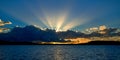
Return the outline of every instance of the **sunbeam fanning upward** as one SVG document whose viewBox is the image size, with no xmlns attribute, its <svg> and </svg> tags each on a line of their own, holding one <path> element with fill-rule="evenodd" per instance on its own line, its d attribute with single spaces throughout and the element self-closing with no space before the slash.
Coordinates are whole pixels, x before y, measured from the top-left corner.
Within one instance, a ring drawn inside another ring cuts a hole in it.
<svg viewBox="0 0 120 60">
<path fill-rule="evenodd" d="M 80 18 L 79 16 L 79 18 L 75 18 L 69 19 L 69 15 L 67 14 L 70 14 L 66 11 L 62 11 L 62 13 L 55 13 L 57 14 L 51 13 L 46 13 L 45 12 L 44 17 L 40 17 L 40 22 L 41 20 L 43 24 L 47 26 L 47 28 L 54 29 L 57 31 L 66 31 L 70 29 L 85 23 L 86 22 L 90 20 Z"/>
<path fill-rule="evenodd" d="M 47 27 L 51 29 L 55 29 L 56 31 L 60 31 L 63 27 L 63 25 L 67 19 L 68 17 L 67 18 L 68 14 L 67 12 L 62 12 L 64 13 L 52 14 L 47 14 L 46 12 L 44 18 L 40 17 L 40 21 L 42 21 Z"/>
<path fill-rule="evenodd" d="M 0 12 L 4 12 L 11 16 L 15 17 L 14 20 L 17 20 L 22 22 L 26 24 L 27 25 L 36 25 L 40 27 L 41 28 L 47 28 L 52 29 L 57 31 L 61 31 L 74 30 L 72 29 L 77 28 L 79 30 L 83 30 L 87 28 L 89 28 L 93 26 L 103 25 L 107 25 L 115 27 L 118 27 L 120 20 L 120 12 L 119 3 L 120 1 L 117 0 L 115 1 L 110 0 L 109 3 L 107 0 L 101 1 L 103 0 L 94 0 L 90 1 L 86 0 L 58 0 L 60 1 L 54 0 L 11 0 L 13 1 L 5 0 L 0 0 Z M 13 25 L 22 25 L 21 23 L 17 22 Z M 111 20 L 113 22 L 108 22 Z M 1 20 L 3 18 L 2 16 Z M 2 13 L 1 15 L 3 16 Z M 5 20 L 4 18 L 3 20 Z"/>
<path fill-rule="evenodd" d="M 56 31 L 60 31 L 60 29 L 61 29 L 63 24 L 65 21 L 67 17 L 65 13 L 63 13 L 63 16 L 62 14 L 60 18 L 59 16 L 56 27 Z"/>
</svg>

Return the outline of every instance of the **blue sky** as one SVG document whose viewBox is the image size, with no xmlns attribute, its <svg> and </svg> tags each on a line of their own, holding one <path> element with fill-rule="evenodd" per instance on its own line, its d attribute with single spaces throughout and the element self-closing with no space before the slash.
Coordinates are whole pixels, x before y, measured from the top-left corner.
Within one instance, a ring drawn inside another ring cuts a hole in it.
<svg viewBox="0 0 120 60">
<path fill-rule="evenodd" d="M 58 17 L 63 17 L 62 14 L 65 15 L 67 15 L 67 17 L 62 26 L 61 27 L 66 25 L 74 24 L 73 27 L 69 28 L 72 29 L 83 30 L 87 28 L 101 25 L 105 25 L 111 27 L 119 27 L 120 25 L 120 0 L 0 0 L 0 17 L 1 19 L 6 21 L 9 20 L 13 22 L 13 24 L 11 26 L 19 25 L 22 26 L 30 24 L 34 24 L 42 27 L 46 27 L 48 28 L 50 26 L 45 25 L 44 21 L 41 18 L 45 19 L 47 17 L 45 16 Z M 60 21 L 55 21 L 56 23 Z M 47 22 L 49 20 L 48 18 Z M 74 22 L 75 21 L 77 22 Z M 84 21 L 86 22 L 83 22 Z"/>
</svg>

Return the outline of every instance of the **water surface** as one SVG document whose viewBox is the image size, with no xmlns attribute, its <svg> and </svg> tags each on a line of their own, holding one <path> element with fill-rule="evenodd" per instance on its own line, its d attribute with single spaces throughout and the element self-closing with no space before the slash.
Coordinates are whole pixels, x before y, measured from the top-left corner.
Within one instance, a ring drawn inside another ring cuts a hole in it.
<svg viewBox="0 0 120 60">
<path fill-rule="evenodd" d="M 0 60 L 120 60 L 120 46 L 110 45 L 0 45 Z"/>
</svg>

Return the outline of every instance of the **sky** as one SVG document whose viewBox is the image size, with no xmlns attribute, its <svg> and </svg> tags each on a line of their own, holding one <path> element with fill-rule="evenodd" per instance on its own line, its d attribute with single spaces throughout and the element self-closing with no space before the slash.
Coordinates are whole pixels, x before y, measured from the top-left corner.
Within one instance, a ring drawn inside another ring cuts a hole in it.
<svg viewBox="0 0 120 60">
<path fill-rule="evenodd" d="M 18 26 L 16 25 L 21 26 L 32 25 L 36 25 L 42 28 L 47 28 L 54 29 L 58 31 L 63 30 L 63 31 L 70 30 L 84 30 L 91 27 L 97 27 L 95 26 L 105 25 L 109 27 L 115 27 L 120 28 L 120 0 L 0 0 L 0 19 L 4 20 L 5 21 L 10 21 L 14 24 L 10 25 L 9 26 L 9 27 Z"/>
</svg>

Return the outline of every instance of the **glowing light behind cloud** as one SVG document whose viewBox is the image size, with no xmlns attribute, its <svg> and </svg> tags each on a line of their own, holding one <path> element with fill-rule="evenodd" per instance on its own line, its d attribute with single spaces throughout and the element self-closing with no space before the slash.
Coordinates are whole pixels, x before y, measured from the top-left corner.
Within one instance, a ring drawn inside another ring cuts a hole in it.
<svg viewBox="0 0 120 60">
<path fill-rule="evenodd" d="M 20 3 L 20 7 L 16 6 L 11 6 L 15 8 L 8 9 L 8 7 L 4 8 L 2 8 L 0 9 L 11 15 L 15 17 L 23 22 L 24 22 L 30 25 L 37 25 L 41 27 L 42 28 L 46 28 L 55 29 L 57 31 L 61 31 L 59 30 L 64 31 L 65 31 L 70 29 L 76 26 L 80 25 L 82 25 L 80 24 L 84 22 L 80 20 L 83 20 L 80 18 L 71 18 L 69 21 L 69 14 L 71 13 L 70 10 L 71 9 L 67 9 L 57 10 L 57 9 L 51 12 L 51 10 L 49 10 L 45 9 L 44 5 L 43 7 L 34 5 L 31 5 L 31 3 L 24 3 L 21 5 Z M 38 5 L 40 4 L 38 3 L 37 3 Z M 67 8 L 69 7 L 64 7 Z M 77 20 L 74 20 L 75 19 Z"/>
<path fill-rule="evenodd" d="M 71 2 L 69 1 L 64 2 L 66 1 L 65 0 L 60 3 L 59 3 L 57 1 L 53 2 L 49 1 L 49 2 L 38 0 L 31 0 L 29 1 L 25 0 L 27 1 L 23 1 L 9 2 L 8 6 L 5 2 L 3 5 L 0 5 L 0 10 L 2 10 L 7 13 L 15 17 L 21 21 L 27 24 L 32 25 L 36 25 L 41 27 L 42 28 L 46 28 L 55 29 L 57 31 L 65 31 L 76 27 L 86 23 L 90 21 L 105 15 L 105 14 L 110 12 L 112 10 L 109 9 L 113 9 L 111 8 L 107 8 L 103 6 L 99 7 L 99 3 L 98 5 L 94 4 L 93 5 L 87 4 L 87 5 L 83 3 L 84 4 L 77 3 L 77 2 L 76 0 L 77 5 L 75 6 L 72 7 L 74 8 L 68 8 L 72 6 L 70 5 L 75 5 L 73 4 L 68 4 L 68 5 L 65 3 L 67 2 Z M 68 6 L 64 7 L 62 6 L 65 6 L 66 5 Z M 58 3 L 59 4 L 56 4 L 56 2 Z M 110 11 L 109 11 L 107 10 L 111 10 Z M 72 9 L 74 10 L 71 10 Z"/>
<path fill-rule="evenodd" d="M 63 30 L 62 29 L 64 26 L 63 25 L 66 21 L 68 17 L 67 18 L 68 14 L 67 12 L 57 13 L 58 14 L 51 13 L 49 14 L 45 12 L 44 16 L 45 14 L 44 18 L 42 17 L 40 17 L 40 19 L 47 27 L 51 29 L 55 29 L 57 31 Z M 68 22 L 68 21 L 67 20 L 67 22 Z"/>
<path fill-rule="evenodd" d="M 63 11 L 59 11 L 56 13 L 53 12 L 51 13 L 45 10 L 42 10 L 43 15 L 40 14 L 42 13 L 38 13 L 36 12 L 40 12 L 35 9 L 31 9 L 29 8 L 27 12 L 30 14 L 26 14 L 22 15 L 22 13 L 17 12 L 13 11 L 9 11 L 6 9 L 3 10 L 5 11 L 13 16 L 15 16 L 17 18 L 30 25 L 37 25 L 42 28 L 56 29 L 54 30 L 59 31 L 66 31 L 71 29 L 82 24 L 83 24 L 89 20 L 91 20 L 91 18 L 89 17 L 85 18 L 84 20 L 83 17 L 73 18 L 70 19 L 69 16 L 70 12 L 69 11 L 68 13 L 69 9 Z M 19 14 L 16 14 L 17 13 Z"/>
<path fill-rule="evenodd" d="M 43 10 L 43 15 L 45 15 L 41 17 L 40 15 L 39 17 L 40 21 L 41 21 L 48 27 L 46 28 L 55 29 L 57 31 L 66 31 L 76 27 L 77 26 L 79 26 L 91 20 L 92 19 L 94 18 L 90 16 L 88 17 L 83 16 L 85 15 L 81 16 L 70 18 L 70 15 L 68 15 L 72 12 L 68 11 L 71 9 L 67 9 L 65 10 L 59 11 L 50 13 L 50 12 Z"/>
</svg>

